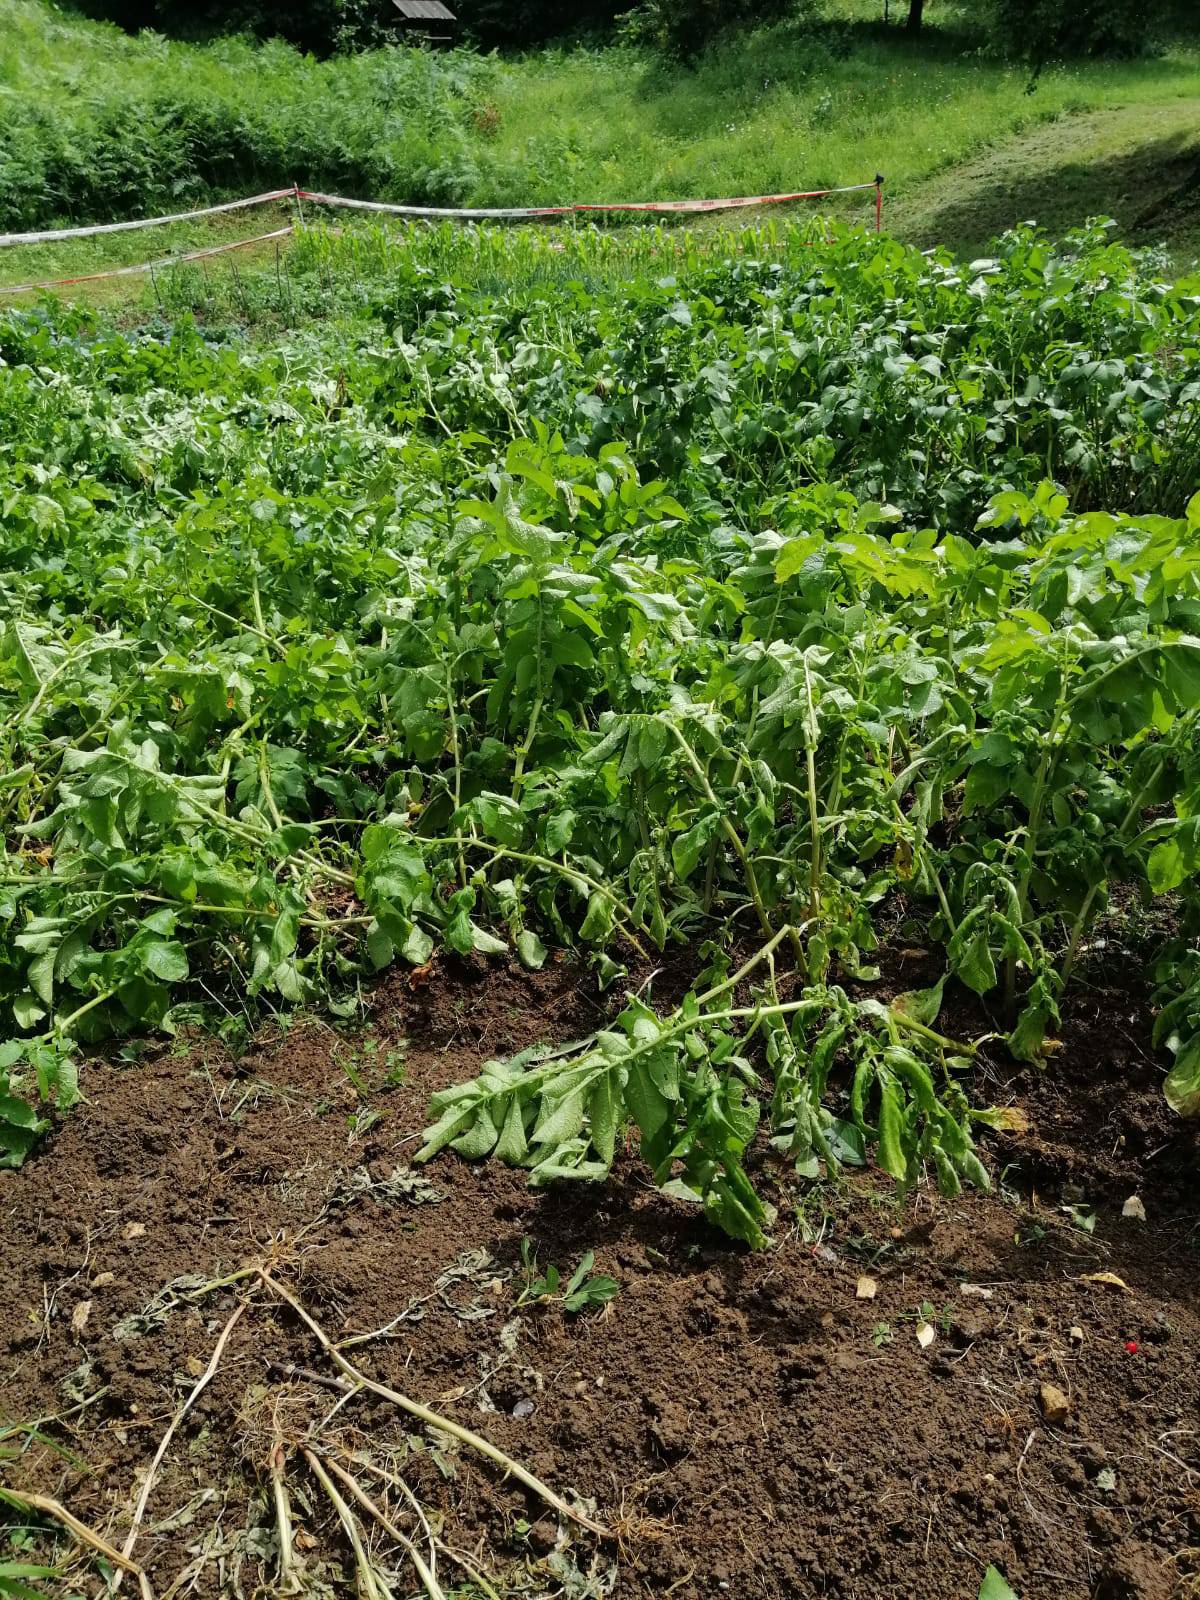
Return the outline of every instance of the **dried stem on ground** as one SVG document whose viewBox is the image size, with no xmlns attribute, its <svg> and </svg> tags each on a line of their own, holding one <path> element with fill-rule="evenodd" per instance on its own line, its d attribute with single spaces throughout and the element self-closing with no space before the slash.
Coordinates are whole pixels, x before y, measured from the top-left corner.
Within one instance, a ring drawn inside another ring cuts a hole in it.
<svg viewBox="0 0 1200 1600">
<path fill-rule="evenodd" d="M 370 1379 L 347 1359 L 292 1292 L 276 1280 L 264 1269 L 260 1269 L 260 1276 L 265 1287 L 287 1302 L 315 1336 L 328 1356 L 343 1374 L 358 1387 L 367 1389 L 431 1426 L 463 1442 L 493 1461 L 563 1516 L 603 1538 L 614 1538 L 611 1530 L 571 1506 L 546 1484 L 485 1438 L 422 1405 L 396 1390 Z"/>
<path fill-rule="evenodd" d="M 143 1600 L 154 1600 L 153 1590 L 146 1572 L 124 1552 L 118 1550 L 103 1537 L 85 1524 L 58 1501 L 51 1497 L 35 1493 L 19 1491 L 5 1487 L 2 1492 L 3 1497 L 21 1509 L 37 1512 L 58 1522 L 74 1535 L 79 1541 L 105 1558 L 117 1569 L 114 1580 L 126 1571 L 133 1573 L 138 1580 Z"/>
<path fill-rule="evenodd" d="M 214 1348 L 209 1364 L 173 1418 L 161 1440 L 145 1477 L 122 1552 L 124 1559 L 122 1567 L 114 1576 L 111 1587 L 114 1595 L 119 1591 L 125 1570 L 136 1570 L 131 1563 L 131 1557 L 144 1517 L 149 1498 L 160 1467 L 172 1439 L 179 1426 L 215 1374 L 231 1334 L 247 1307 L 249 1300 L 239 1301 L 225 1324 Z"/>
</svg>

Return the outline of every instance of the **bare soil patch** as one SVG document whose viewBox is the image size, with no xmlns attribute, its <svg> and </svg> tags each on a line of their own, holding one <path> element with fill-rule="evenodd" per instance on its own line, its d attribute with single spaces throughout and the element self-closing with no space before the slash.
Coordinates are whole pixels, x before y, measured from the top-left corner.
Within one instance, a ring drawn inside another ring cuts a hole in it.
<svg viewBox="0 0 1200 1600">
<path fill-rule="evenodd" d="M 1168 1115 L 1142 1009 L 1117 985 L 1084 990 L 1050 1071 L 988 1067 L 979 1097 L 1024 1108 L 1031 1128 L 985 1143 L 998 1190 L 948 1201 L 924 1187 L 902 1202 L 872 1173 L 807 1190 L 763 1147 L 753 1175 L 779 1207 L 778 1248 L 752 1256 L 655 1191 L 632 1149 L 608 1186 L 529 1191 L 523 1174 L 446 1157 L 410 1173 L 430 1091 L 474 1073 L 487 1056 L 592 1030 L 606 1007 L 589 977 L 560 965 L 533 976 L 484 962 L 444 966 L 425 984 L 397 976 L 379 991 L 371 1033 L 348 1035 L 307 1023 L 233 1061 L 211 1042 L 89 1068 L 88 1099 L 22 1171 L 0 1174 L 0 1408 L 7 1423 L 41 1421 L 40 1436 L 11 1435 L 8 1485 L 53 1495 L 119 1547 L 146 1467 L 241 1297 L 249 1299 L 212 1380 L 178 1430 L 154 1485 L 136 1550 L 158 1595 L 278 1592 L 268 1456 L 282 1437 L 299 1555 L 312 1588 L 349 1592 L 352 1555 L 330 1505 L 293 1446 L 310 1431 L 404 1475 L 445 1543 L 488 1571 L 499 1594 L 973 1598 L 991 1561 L 1024 1600 L 1157 1600 L 1194 1593 L 1200 1566 L 1200 1266 L 1195 1135 Z M 581 1496 L 621 1537 L 608 1543 L 557 1519 L 491 1464 L 367 1393 L 339 1402 L 334 1369 L 294 1312 L 252 1278 L 197 1294 L 195 1287 L 263 1259 L 337 1341 L 393 1325 L 391 1334 L 346 1349 L 366 1373 L 481 1433 L 562 1492 Z M 567 1317 L 559 1305 L 518 1307 L 522 1240 L 566 1272 L 588 1248 L 621 1289 L 606 1309 Z M 414 1568 L 377 1547 L 400 1595 L 418 1592 Z M 447 1593 L 482 1594 L 443 1556 L 438 1574 Z M 62 1593 L 95 1592 L 86 1564 L 74 1556 Z M 1044 1414 L 1043 1384 L 1067 1396 L 1065 1420 Z M 1121 1216 L 1136 1193 L 1148 1220 Z"/>
</svg>

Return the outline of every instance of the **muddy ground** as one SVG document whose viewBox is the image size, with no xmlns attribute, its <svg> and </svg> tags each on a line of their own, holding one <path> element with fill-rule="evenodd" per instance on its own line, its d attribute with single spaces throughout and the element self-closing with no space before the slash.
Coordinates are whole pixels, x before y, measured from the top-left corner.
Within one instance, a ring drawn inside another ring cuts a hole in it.
<svg viewBox="0 0 1200 1600">
<path fill-rule="evenodd" d="M 54 1497 L 119 1548 L 156 1448 L 241 1304 L 213 1377 L 175 1432 L 152 1484 L 134 1553 L 157 1596 L 278 1593 L 278 1525 L 268 1463 L 274 1458 L 287 1494 L 297 1576 L 311 1594 L 351 1593 L 354 1561 L 344 1526 L 299 1445 L 311 1438 L 430 1552 L 410 1506 L 379 1471 L 404 1476 L 442 1544 L 436 1574 L 446 1595 L 484 1595 L 467 1571 L 486 1571 L 496 1594 L 974 1599 L 991 1562 L 1023 1600 L 1157 1600 L 1200 1593 L 1200 1206 L 1196 1134 L 1170 1117 L 1141 1007 L 1103 982 L 1081 991 L 1050 1070 L 989 1066 L 977 1094 L 1028 1113 L 1030 1132 L 985 1137 L 996 1193 L 945 1200 L 925 1186 L 900 1203 L 886 1180 L 859 1173 L 838 1186 L 800 1186 L 765 1148 L 754 1178 L 779 1206 L 776 1249 L 752 1256 L 655 1191 L 634 1150 L 624 1153 L 611 1184 L 530 1191 L 522 1174 L 443 1156 L 414 1176 L 410 1166 L 431 1090 L 474 1074 L 486 1056 L 591 1030 L 605 1007 L 590 977 L 559 965 L 534 976 L 482 961 L 384 985 L 366 1035 L 298 1024 L 235 1061 L 211 1040 L 90 1067 L 82 1105 L 21 1171 L 0 1173 L 0 1447 L 4 1482 Z M 609 1541 L 560 1521 L 491 1463 L 369 1392 L 346 1397 L 334 1365 L 292 1307 L 251 1275 L 214 1289 L 203 1285 L 263 1262 L 336 1342 L 391 1326 L 387 1334 L 342 1348 L 363 1372 L 482 1434 L 615 1531 Z M 607 1306 L 568 1316 L 560 1304 L 516 1304 L 527 1281 L 521 1246 L 568 1272 L 588 1248 L 620 1290 Z M 397 1598 L 421 1591 L 414 1566 L 364 1510 L 356 1523 Z M 96 1559 L 39 1533 L 30 1552 L 66 1558 L 45 1592 L 97 1594 Z M 1066 1396 L 1066 1414 L 1043 1414 L 1043 1384 Z M 1136 1194 L 1147 1220 L 1121 1215 Z"/>
</svg>

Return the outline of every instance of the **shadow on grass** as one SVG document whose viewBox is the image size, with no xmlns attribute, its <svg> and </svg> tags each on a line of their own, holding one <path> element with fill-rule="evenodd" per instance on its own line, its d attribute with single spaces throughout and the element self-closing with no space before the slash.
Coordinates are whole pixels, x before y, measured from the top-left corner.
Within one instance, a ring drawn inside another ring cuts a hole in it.
<svg viewBox="0 0 1200 1600">
<path fill-rule="evenodd" d="M 1031 168 L 1017 152 L 1000 149 L 981 159 L 962 193 L 923 213 L 912 241 L 924 246 L 946 241 L 963 251 L 978 248 L 1015 223 L 1033 219 L 1052 234 L 1061 234 L 1097 215 L 1112 216 L 1120 225 L 1123 237 L 1132 243 L 1179 242 L 1200 237 L 1200 147 L 1194 135 L 1183 130 L 1107 158 L 1092 160 L 1073 159 Z"/>
<path fill-rule="evenodd" d="M 763 84 L 785 82 L 795 85 L 833 64 L 861 59 L 863 66 L 909 63 L 958 63 L 978 45 L 978 38 L 967 30 L 949 28 L 927 29 L 915 37 L 894 24 L 856 20 L 795 19 L 740 34 L 722 34 L 698 56 L 686 62 L 671 56 L 648 56 L 637 81 L 640 94 L 663 99 L 683 89 L 729 91 L 737 89 L 752 97 Z"/>
</svg>

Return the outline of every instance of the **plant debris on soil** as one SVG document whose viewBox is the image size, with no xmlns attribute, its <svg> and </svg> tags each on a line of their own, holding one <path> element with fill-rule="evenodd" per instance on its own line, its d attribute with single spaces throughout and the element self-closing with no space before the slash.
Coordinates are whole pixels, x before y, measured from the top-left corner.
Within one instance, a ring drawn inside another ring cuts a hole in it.
<svg viewBox="0 0 1200 1600">
<path fill-rule="evenodd" d="M 507 1595 L 975 1597 L 990 1563 L 1024 1600 L 1165 1600 L 1200 1583 L 1200 1265 L 1194 1129 L 1170 1117 L 1144 1015 L 1119 986 L 1082 987 L 1062 1032 L 1070 1042 L 1048 1069 L 989 1067 L 979 1097 L 1016 1103 L 1030 1124 L 983 1145 L 996 1189 L 947 1199 L 925 1184 L 904 1199 L 870 1171 L 801 1188 L 765 1142 L 752 1153 L 756 1179 L 778 1205 L 774 1249 L 752 1255 L 652 1185 L 633 1148 L 619 1158 L 611 1183 L 529 1189 L 524 1173 L 444 1156 L 422 1170 L 410 1166 L 432 1091 L 474 1074 L 488 1056 L 593 1030 L 606 1008 L 589 975 L 562 963 L 534 975 L 481 959 L 445 962 L 427 983 L 396 975 L 380 988 L 366 1039 L 304 1021 L 233 1061 L 213 1040 L 89 1067 L 87 1098 L 22 1170 L 0 1172 L 0 1434 L 6 1487 L 51 1496 L 119 1549 L 158 1443 L 207 1368 L 239 1302 L 246 1302 L 212 1378 L 180 1422 L 152 1485 L 135 1553 L 156 1595 L 278 1592 L 279 1549 L 270 1464 L 285 1458 L 297 1563 L 312 1593 L 352 1583 L 355 1553 L 301 1451 L 318 1437 L 329 1458 L 403 1476 L 441 1544 L 467 1565 L 438 1573 L 447 1593 L 479 1595 L 471 1569 Z M 253 1277 L 212 1285 L 263 1262 L 363 1373 L 485 1437 L 615 1536 L 606 1540 L 555 1514 L 488 1460 L 367 1390 L 350 1394 L 295 1309 Z M 559 1302 L 518 1305 L 531 1255 L 569 1275 L 587 1250 L 619 1290 L 604 1307 L 569 1316 Z M 37 1525 L 30 1559 L 64 1561 L 58 1593 L 93 1587 L 92 1558 L 51 1523 Z M 403 1048 L 403 1083 L 381 1068 Z M 394 1592 L 418 1592 L 411 1568 Z"/>
</svg>

